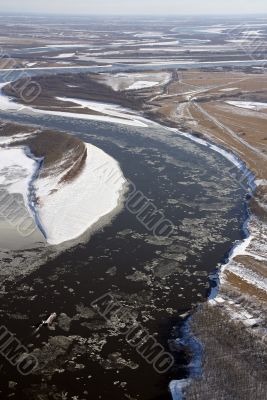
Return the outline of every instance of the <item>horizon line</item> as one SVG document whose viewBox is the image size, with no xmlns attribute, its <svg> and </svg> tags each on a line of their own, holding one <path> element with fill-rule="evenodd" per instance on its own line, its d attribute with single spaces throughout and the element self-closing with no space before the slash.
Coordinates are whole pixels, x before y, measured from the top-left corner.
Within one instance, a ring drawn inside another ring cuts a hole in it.
<svg viewBox="0 0 267 400">
<path fill-rule="evenodd" d="M 147 16 L 154 17 L 181 17 L 185 16 L 190 17 L 231 17 L 254 16 L 267 16 L 267 11 L 263 13 L 261 12 L 255 12 L 234 13 L 230 14 L 230 13 L 225 14 L 221 13 L 198 13 L 194 14 L 188 13 L 180 13 L 182 14 L 174 13 L 170 14 L 170 13 L 166 14 L 162 13 L 161 14 L 153 13 L 143 13 L 138 14 L 124 13 L 106 13 L 108 14 L 96 13 L 87 14 L 81 13 L 74 14 L 68 13 L 41 12 L 37 12 L 33 11 L 33 12 L 28 11 L 24 12 L 0 11 L 0 16 L 3 15 L 29 16 L 33 15 L 40 16 L 55 16 L 60 17 L 58 16 L 81 17 L 96 17 L 94 16 L 101 17 L 125 17 L 149 17 Z"/>
</svg>

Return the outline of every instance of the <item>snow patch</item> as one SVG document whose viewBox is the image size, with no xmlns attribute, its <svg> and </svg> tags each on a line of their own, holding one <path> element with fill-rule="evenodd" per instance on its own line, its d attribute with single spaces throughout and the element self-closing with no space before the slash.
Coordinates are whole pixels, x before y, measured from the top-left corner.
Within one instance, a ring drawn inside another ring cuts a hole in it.
<svg viewBox="0 0 267 400">
<path fill-rule="evenodd" d="M 249 253 L 246 252 L 246 250 L 250 244 L 252 240 L 252 235 L 249 236 L 238 244 L 238 245 L 233 248 L 231 255 L 229 259 L 229 261 L 231 261 L 236 257 L 241 255 L 245 255 Z"/>
<path fill-rule="evenodd" d="M 154 81 L 136 81 L 136 82 L 130 85 L 126 90 L 137 90 L 145 88 L 148 88 L 156 86 L 160 84 L 160 82 Z"/>
<path fill-rule="evenodd" d="M 27 138 L 33 135 L 37 131 L 29 133 L 25 133 L 17 134 L 12 136 L 0 137 L 0 145 L 8 145 L 12 143 L 18 142 Z"/>
<path fill-rule="evenodd" d="M 226 101 L 227 104 L 235 106 L 241 108 L 249 109 L 253 110 L 258 111 L 265 109 L 267 110 L 267 103 L 257 102 L 239 101 Z"/>
<path fill-rule="evenodd" d="M 190 380 L 188 379 L 183 379 L 179 380 L 172 380 L 169 385 L 169 387 L 172 397 L 173 400 L 183 400 L 184 397 L 183 394 L 184 389 L 189 385 L 190 385 Z"/>
<path fill-rule="evenodd" d="M 233 88 L 226 88 L 219 90 L 222 91 L 227 92 L 230 91 L 236 90 L 240 89 L 236 87 L 231 87 Z"/>
<path fill-rule="evenodd" d="M 56 56 L 50 58 L 53 58 L 59 59 L 64 58 L 70 58 L 75 56 L 75 53 L 63 53 Z"/>
<path fill-rule="evenodd" d="M 102 75 L 102 78 L 105 84 L 111 87 L 114 91 L 127 90 L 134 90 L 139 89 L 145 87 L 151 87 L 157 85 L 164 85 L 169 82 L 171 78 L 171 74 L 167 72 L 157 72 L 151 73 L 144 72 L 140 73 L 122 73 Z"/>
<path fill-rule="evenodd" d="M 267 180 L 265 179 L 257 179 L 255 182 L 257 186 L 266 186 L 267 184 Z"/>
</svg>

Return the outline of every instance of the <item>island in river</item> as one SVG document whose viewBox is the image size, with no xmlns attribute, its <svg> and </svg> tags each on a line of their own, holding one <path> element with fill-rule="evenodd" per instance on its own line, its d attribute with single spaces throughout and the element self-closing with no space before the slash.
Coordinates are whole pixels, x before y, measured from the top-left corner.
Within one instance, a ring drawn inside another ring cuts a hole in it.
<svg viewBox="0 0 267 400">
<path fill-rule="evenodd" d="M 120 209 L 126 185 L 126 181 L 117 162 L 103 151 L 95 146 L 85 143 L 73 136 L 58 132 L 38 129 L 7 123 L 1 123 L 0 157 L 1 161 L 0 172 L 2 177 L 1 186 L 2 191 L 6 188 L 8 194 L 15 193 L 22 194 L 25 207 L 43 236 L 43 238 L 48 244 L 57 245 L 79 238 L 82 234 L 96 226 L 100 227 L 100 220 L 108 222 L 107 215 L 111 216 Z M 30 236 L 30 225 L 23 235 Z M 2 208 L 8 199 L 2 196 Z"/>
</svg>

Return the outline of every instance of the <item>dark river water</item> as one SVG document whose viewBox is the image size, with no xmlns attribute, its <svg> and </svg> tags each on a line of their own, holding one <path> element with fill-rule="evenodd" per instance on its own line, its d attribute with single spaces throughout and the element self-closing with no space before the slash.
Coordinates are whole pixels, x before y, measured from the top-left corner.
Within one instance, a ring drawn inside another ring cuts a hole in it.
<svg viewBox="0 0 267 400">
<path fill-rule="evenodd" d="M 142 225 L 135 215 L 124 208 L 114 219 L 112 223 L 96 233 L 89 239 L 85 236 L 77 243 L 68 248 L 48 248 L 41 246 L 25 251 L 0 251 L 2 276 L 14 278 L 2 284 L 0 314 L 2 323 L 21 340 L 38 357 L 41 368 L 31 375 L 23 377 L 7 362 L 1 359 L 0 398 L 6 398 L 11 393 L 13 399 L 77 399 L 90 399 L 117 400 L 121 399 L 162 400 L 171 398 L 168 388 L 169 382 L 174 379 L 187 378 L 187 365 L 190 361 L 189 350 L 179 345 L 180 331 L 183 314 L 194 309 L 198 303 L 206 300 L 210 290 L 209 274 L 222 262 L 235 241 L 242 237 L 242 225 L 246 217 L 245 192 L 231 176 L 233 165 L 221 155 L 174 132 L 156 125 L 140 128 L 28 113 L 9 114 L 2 112 L 0 118 L 65 131 L 99 147 L 119 161 L 124 175 L 174 224 L 174 230 L 168 238 L 158 239 Z M 112 295 L 118 303 L 133 314 L 138 322 L 175 358 L 175 365 L 165 373 L 160 374 L 131 346 L 118 328 L 120 321 L 106 319 L 90 306 L 91 302 L 108 293 Z M 34 329 L 42 319 L 47 318 L 54 311 L 58 316 L 55 329 L 42 328 L 38 334 L 33 335 Z"/>
</svg>

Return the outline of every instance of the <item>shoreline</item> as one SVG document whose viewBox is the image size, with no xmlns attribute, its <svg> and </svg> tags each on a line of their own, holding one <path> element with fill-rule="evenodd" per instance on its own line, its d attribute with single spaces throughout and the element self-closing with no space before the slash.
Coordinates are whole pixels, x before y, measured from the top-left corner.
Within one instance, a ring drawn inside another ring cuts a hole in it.
<svg viewBox="0 0 267 400">
<path fill-rule="evenodd" d="M 45 241 L 46 239 L 46 233 L 40 221 L 40 219 L 35 206 L 37 200 L 34 185 L 35 182 L 38 177 L 43 165 L 43 159 L 34 156 L 29 147 L 24 147 L 24 151 L 26 155 L 26 156 L 30 158 L 36 162 L 36 168 L 29 183 L 28 192 L 28 205 L 31 211 L 35 221 L 36 227 L 44 237 Z"/>
<path fill-rule="evenodd" d="M 221 276 L 231 259 L 231 255 L 233 254 L 235 249 L 242 245 L 251 235 L 248 228 L 248 225 L 252 215 L 250 208 L 250 203 L 254 192 L 257 186 L 255 184 L 256 178 L 247 166 L 245 161 L 241 160 L 231 149 L 224 148 L 208 139 L 200 138 L 189 132 L 181 132 L 178 128 L 166 128 L 181 135 L 203 146 L 208 147 L 220 154 L 238 168 L 243 173 L 247 173 L 250 178 L 247 183 L 252 195 L 249 199 L 245 199 L 244 206 L 245 219 L 242 225 L 241 230 L 245 237 L 233 245 L 229 251 L 224 257 L 221 263 L 215 267 L 213 272 L 209 275 L 210 282 L 216 284 L 211 288 L 205 304 L 218 296 L 221 284 Z M 181 400 L 186 399 L 183 392 L 191 384 L 192 380 L 200 378 L 202 375 L 202 362 L 204 349 L 201 343 L 192 332 L 190 326 L 195 314 L 199 312 L 203 304 L 199 304 L 196 309 L 188 316 L 182 324 L 183 337 L 180 339 L 185 341 L 193 350 L 193 355 L 192 360 L 195 360 L 195 363 L 199 364 L 196 369 L 189 365 L 189 376 L 187 379 L 177 380 L 178 381 L 173 380 L 170 382 L 169 387 L 173 400 Z M 199 350 L 200 345 L 201 350 Z M 197 346 L 198 350 L 196 351 Z"/>
<path fill-rule="evenodd" d="M 215 267 L 214 272 L 210 274 L 211 290 L 206 302 L 198 305 L 197 309 L 188 317 L 184 323 L 184 330 L 190 329 L 191 334 L 185 336 L 185 340 L 200 341 L 202 343 L 201 333 L 199 335 L 199 322 L 195 321 L 205 308 L 211 306 L 208 304 L 215 304 L 223 309 L 221 293 L 227 291 L 224 287 L 227 283 L 225 276 L 226 269 L 234 262 L 235 257 L 246 255 L 251 255 L 254 259 L 267 260 L 251 253 L 247 253 L 246 250 L 254 236 L 252 234 L 251 225 L 255 219 L 260 221 L 257 215 L 252 211 L 252 200 L 257 200 L 257 190 L 261 185 L 261 181 L 258 180 L 256 174 L 250 170 L 246 162 L 239 157 L 232 148 L 228 147 L 227 149 L 223 148 L 210 138 L 204 139 L 187 132 L 184 136 L 205 146 L 207 146 L 220 153 L 236 166 L 243 176 L 247 178 L 246 183 L 249 190 L 248 197 L 244 200 L 245 212 L 245 218 L 241 228 L 244 238 L 234 243 L 232 247 L 219 265 Z M 173 400 L 193 399 L 197 392 L 197 386 L 202 379 L 206 379 L 203 369 L 206 365 L 209 373 L 209 365 L 203 363 L 200 368 L 198 377 L 190 373 L 189 377 L 185 380 L 179 381 L 171 381 L 170 388 L 174 394 Z M 244 297 L 253 304 L 253 298 L 248 294 L 243 295 L 241 291 L 239 295 Z M 241 323 L 244 327 L 244 331 L 247 332 L 246 328 L 250 328 L 250 325 L 245 323 L 247 321 L 240 319 Z M 227 314 L 227 309 L 223 317 L 229 318 L 229 322 L 233 321 L 231 315 Z M 191 388 L 191 384 L 194 387 L 191 392 L 192 397 L 186 397 Z M 251 322 L 257 323 L 257 319 L 253 319 L 253 315 L 250 315 Z M 197 358 L 201 357 L 200 353 L 195 353 L 193 357 Z M 212 313 L 212 309 L 208 309 L 206 312 Z M 204 389 L 203 398 L 207 397 Z M 264 345 L 264 334 L 262 338 Z M 205 343 L 203 343 L 205 354 L 205 347 Z M 169 128 L 174 131 L 177 129 Z M 231 300 L 231 292 L 229 297 Z M 244 266 L 241 263 L 241 268 Z M 260 280 L 260 275 L 257 276 Z M 238 249 L 242 250 L 240 253 Z M 235 303 L 232 300 L 230 302 Z"/>
</svg>

